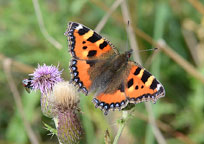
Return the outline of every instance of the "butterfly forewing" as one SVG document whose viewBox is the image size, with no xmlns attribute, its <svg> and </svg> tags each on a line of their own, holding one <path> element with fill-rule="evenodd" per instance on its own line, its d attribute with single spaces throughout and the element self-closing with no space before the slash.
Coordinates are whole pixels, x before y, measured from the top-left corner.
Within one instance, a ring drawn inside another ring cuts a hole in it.
<svg viewBox="0 0 204 144">
<path fill-rule="evenodd" d="M 65 34 L 68 38 L 69 50 L 72 56 L 73 57 L 78 59 L 89 60 L 98 59 L 102 57 L 107 57 L 115 53 L 117 53 L 116 49 L 114 49 L 114 47 L 111 43 L 101 36 L 94 31 L 78 23 L 70 22 L 68 25 L 67 32 L 66 30 Z"/>
</svg>

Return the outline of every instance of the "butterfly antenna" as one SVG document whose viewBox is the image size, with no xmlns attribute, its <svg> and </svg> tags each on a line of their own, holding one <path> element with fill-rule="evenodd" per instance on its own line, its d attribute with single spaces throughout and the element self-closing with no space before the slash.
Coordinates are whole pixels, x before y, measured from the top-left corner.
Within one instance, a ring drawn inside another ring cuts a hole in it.
<svg viewBox="0 0 204 144">
<path fill-rule="evenodd" d="M 159 49 L 157 48 L 150 48 L 152 49 L 142 50 L 138 50 L 138 52 L 142 52 L 149 51 L 154 51 Z"/>
<path fill-rule="evenodd" d="M 152 49 L 142 50 L 138 50 L 138 52 L 152 51 L 154 51 L 158 49 L 159 48 L 150 48 Z M 128 48 L 128 44 L 129 46 L 128 39 L 128 32 L 127 34 L 126 47 L 127 50 Z M 127 25 L 129 29 L 130 24 L 130 20 L 128 20 Z"/>
<path fill-rule="evenodd" d="M 128 32 L 126 32 L 126 36 L 127 34 L 126 39 L 126 48 L 127 50 L 129 45 L 128 40 Z M 127 25 L 129 28 L 130 22 L 130 21 L 128 20 Z"/>
</svg>

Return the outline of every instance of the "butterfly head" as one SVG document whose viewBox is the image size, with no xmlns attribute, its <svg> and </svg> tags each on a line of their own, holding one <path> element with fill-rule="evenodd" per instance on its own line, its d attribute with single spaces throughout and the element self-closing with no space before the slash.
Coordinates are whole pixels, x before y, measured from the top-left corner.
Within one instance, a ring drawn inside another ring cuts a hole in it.
<svg viewBox="0 0 204 144">
<path fill-rule="evenodd" d="M 119 64 L 119 65 L 123 64 L 129 61 L 130 58 L 132 54 L 133 50 L 131 49 L 122 54 L 118 56 L 116 61 L 121 64 Z"/>
<path fill-rule="evenodd" d="M 131 48 L 129 51 L 125 52 L 125 54 L 128 60 L 131 56 L 133 51 Z"/>
</svg>

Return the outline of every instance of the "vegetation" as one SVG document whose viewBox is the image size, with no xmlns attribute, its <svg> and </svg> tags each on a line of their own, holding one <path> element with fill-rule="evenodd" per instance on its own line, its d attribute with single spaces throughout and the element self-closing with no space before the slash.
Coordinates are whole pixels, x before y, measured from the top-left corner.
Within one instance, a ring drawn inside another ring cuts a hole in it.
<svg viewBox="0 0 204 144">
<path fill-rule="evenodd" d="M 137 104 L 127 118 L 121 120 L 124 113 L 120 111 L 111 112 L 108 116 L 104 116 L 100 110 L 95 108 L 92 102 L 93 95 L 91 94 L 87 97 L 81 94 L 80 99 L 80 107 L 82 112 L 80 116 L 83 129 L 84 129 L 84 138 L 80 143 L 85 144 L 104 143 L 104 134 L 106 143 L 113 142 L 116 135 L 120 144 L 126 143 L 151 144 L 163 143 L 176 144 L 204 144 L 204 32 L 204 1 L 192 0 L 128 0 L 125 2 L 121 2 L 122 0 L 62 0 L 41 1 L 37 0 L 21 0 L 17 1 L 5 0 L 0 2 L 0 69 L 0 143 L 4 144 L 9 143 L 24 144 L 29 143 L 58 143 L 57 137 L 48 135 L 50 133 L 45 127 L 54 126 L 53 120 L 44 116 L 41 111 L 40 104 L 40 92 L 35 92 L 27 93 L 23 86 L 21 81 L 29 75 L 36 68 L 38 64 L 59 65 L 59 70 L 64 69 L 62 76 L 65 80 L 70 80 L 70 75 L 68 65 L 71 56 L 68 52 L 67 39 L 64 35 L 68 21 L 78 22 L 98 31 L 115 45 L 121 53 L 131 48 L 135 50 L 133 58 L 141 63 L 143 62 L 143 66 L 159 79 L 164 86 L 166 91 L 166 96 L 158 100 L 156 104 L 147 104 L 143 103 Z M 126 25 L 128 20 L 133 31 L 126 33 Z M 141 50 L 145 50 L 156 47 L 158 51 L 138 52 Z M 97 24 L 102 24 L 101 29 Z M 129 12 L 130 18 L 128 18 L 127 12 Z M 142 59 L 140 62 L 139 55 Z M 136 50 L 133 47 L 140 49 Z"/>
</svg>

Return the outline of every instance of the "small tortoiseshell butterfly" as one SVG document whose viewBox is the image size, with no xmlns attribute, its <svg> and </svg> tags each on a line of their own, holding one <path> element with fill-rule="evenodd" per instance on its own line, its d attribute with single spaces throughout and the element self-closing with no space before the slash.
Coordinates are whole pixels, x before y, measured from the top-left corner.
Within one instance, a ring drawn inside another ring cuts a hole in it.
<svg viewBox="0 0 204 144">
<path fill-rule="evenodd" d="M 93 102 L 96 107 L 100 107 L 104 112 L 104 114 L 108 114 L 108 112 L 111 108 L 113 110 L 118 109 L 120 110 L 126 107 L 128 103 L 136 104 L 145 101 L 149 101 L 156 102 L 157 99 L 164 96 L 165 92 L 164 88 L 160 82 L 156 78 L 137 63 L 129 60 L 132 50 L 128 51 L 123 54 L 120 54 L 111 43 L 101 36 L 92 30 L 86 27 L 81 24 L 73 22 L 69 22 L 68 27 L 65 33 L 68 38 L 69 50 L 72 56 L 72 58 L 70 62 L 71 80 L 75 85 L 87 95 L 89 92 L 93 91 L 96 93 Z"/>
</svg>

